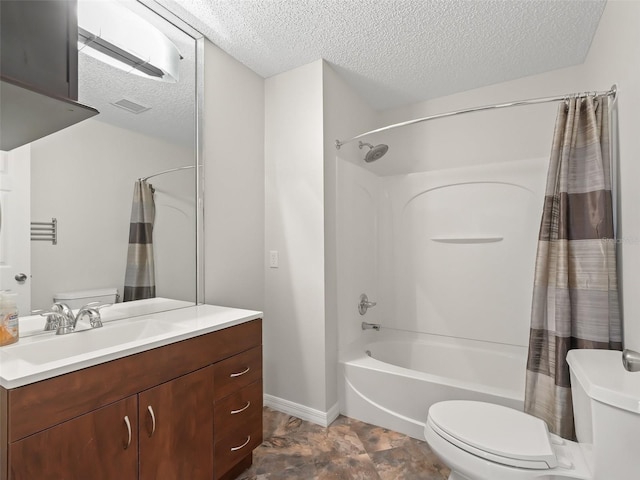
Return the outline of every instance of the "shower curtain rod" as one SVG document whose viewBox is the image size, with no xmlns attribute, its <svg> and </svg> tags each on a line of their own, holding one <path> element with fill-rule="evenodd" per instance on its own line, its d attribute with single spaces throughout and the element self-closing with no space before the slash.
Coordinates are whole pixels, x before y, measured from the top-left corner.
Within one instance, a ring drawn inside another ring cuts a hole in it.
<svg viewBox="0 0 640 480">
<path fill-rule="evenodd" d="M 146 177 L 141 177 L 137 180 L 141 181 L 145 181 L 149 179 L 150 178 L 168 173 L 186 169 L 191 169 L 196 167 L 194 166 L 182 166 L 184 167 L 179 167 L 170 169 L 154 174 L 150 175 Z"/>
<path fill-rule="evenodd" d="M 591 95 L 598 96 L 603 95 L 612 96 L 615 102 L 617 95 L 617 84 L 614 84 L 609 91 L 575 93 L 548 97 L 524 100 L 499 104 L 480 106 L 444 113 L 438 114 L 390 125 L 360 134 L 350 139 L 344 141 L 338 140 L 335 141 L 335 147 L 339 150 L 341 146 L 359 139 L 371 134 L 377 133 L 396 128 L 423 122 L 430 120 L 454 116 L 456 115 L 487 110 L 517 106 L 547 103 L 561 101 L 565 101 L 573 97 L 583 98 Z"/>
</svg>

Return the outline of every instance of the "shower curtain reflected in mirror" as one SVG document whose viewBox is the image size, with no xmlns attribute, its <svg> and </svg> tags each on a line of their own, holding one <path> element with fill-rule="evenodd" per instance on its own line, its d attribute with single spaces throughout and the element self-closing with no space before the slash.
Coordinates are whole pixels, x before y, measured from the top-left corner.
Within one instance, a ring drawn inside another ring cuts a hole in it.
<svg viewBox="0 0 640 480">
<path fill-rule="evenodd" d="M 582 348 L 621 349 L 622 337 L 618 298 L 610 165 L 608 101 L 606 96 L 571 98 L 559 107 L 555 128 L 536 258 L 529 349 L 526 377 L 525 411 L 546 421 L 550 431 L 568 439 L 575 438 L 569 371 L 566 356 L 569 349 Z"/>
<path fill-rule="evenodd" d="M 153 245 L 153 228 L 155 216 L 154 190 L 152 185 L 141 179 L 135 183 L 131 214 L 128 250 L 123 302 L 156 297 L 155 272 Z"/>
</svg>

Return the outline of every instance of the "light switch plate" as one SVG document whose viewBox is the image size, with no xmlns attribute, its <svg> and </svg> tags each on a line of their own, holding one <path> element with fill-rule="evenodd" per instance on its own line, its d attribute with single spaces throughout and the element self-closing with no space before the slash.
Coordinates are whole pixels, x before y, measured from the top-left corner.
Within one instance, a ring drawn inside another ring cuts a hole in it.
<svg viewBox="0 0 640 480">
<path fill-rule="evenodd" d="M 278 268 L 279 264 L 278 251 L 273 250 L 269 252 L 269 264 L 270 268 Z"/>
</svg>

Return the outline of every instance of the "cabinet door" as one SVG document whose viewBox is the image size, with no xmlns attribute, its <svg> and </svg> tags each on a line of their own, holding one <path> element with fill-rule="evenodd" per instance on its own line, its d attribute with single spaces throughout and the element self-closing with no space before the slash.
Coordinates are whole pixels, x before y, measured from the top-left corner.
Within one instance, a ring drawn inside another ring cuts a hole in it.
<svg viewBox="0 0 640 480">
<path fill-rule="evenodd" d="M 139 443 L 140 461 L 140 480 L 162 480 L 211 480 L 213 476 L 213 378 L 212 367 L 207 367 L 156 387 L 139 394 L 140 439 Z"/>
<path fill-rule="evenodd" d="M 138 475 L 137 397 L 133 396 L 20 440 L 9 445 L 9 480 L 87 480 L 136 480 Z"/>
</svg>

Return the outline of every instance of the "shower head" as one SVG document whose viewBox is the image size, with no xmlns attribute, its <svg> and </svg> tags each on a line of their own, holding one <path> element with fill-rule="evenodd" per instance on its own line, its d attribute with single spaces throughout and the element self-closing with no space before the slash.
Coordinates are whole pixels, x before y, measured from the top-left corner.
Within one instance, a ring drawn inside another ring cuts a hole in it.
<svg viewBox="0 0 640 480">
<path fill-rule="evenodd" d="M 374 146 L 368 143 L 364 143 L 360 141 L 359 144 L 359 148 L 362 149 L 365 145 L 371 149 L 366 153 L 364 160 L 368 163 L 375 161 L 379 159 L 387 153 L 389 147 L 387 145 L 383 144 L 378 145 Z"/>
</svg>

